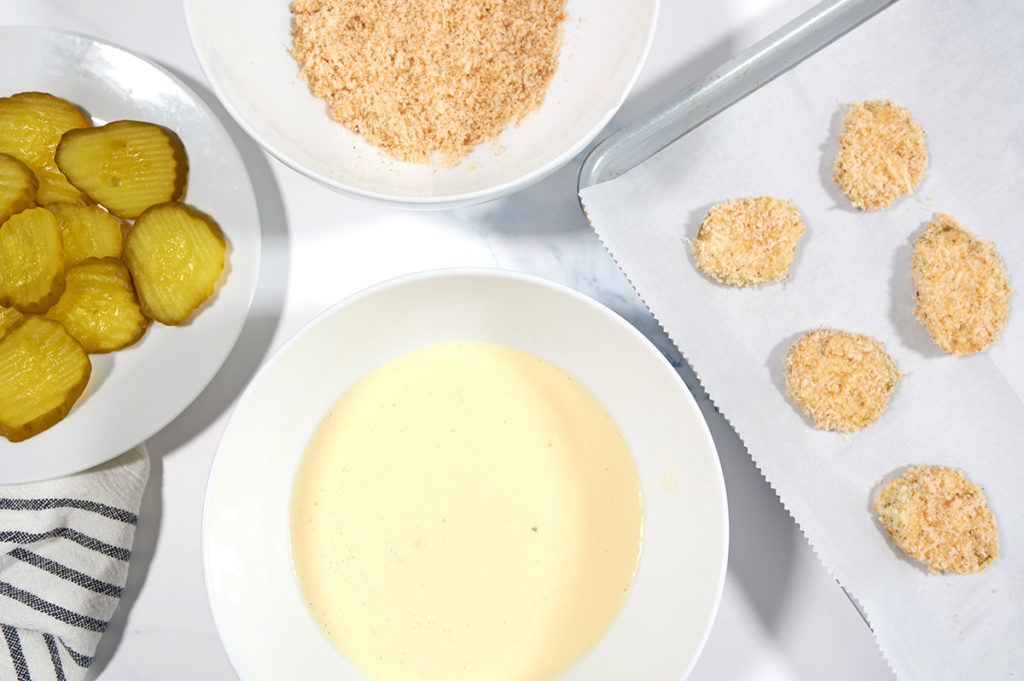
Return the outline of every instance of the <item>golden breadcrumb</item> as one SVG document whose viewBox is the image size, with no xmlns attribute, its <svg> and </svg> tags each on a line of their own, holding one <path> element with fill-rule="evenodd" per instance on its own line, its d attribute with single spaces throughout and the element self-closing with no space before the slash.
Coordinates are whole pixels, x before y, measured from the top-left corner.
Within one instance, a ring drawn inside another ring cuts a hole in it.
<svg viewBox="0 0 1024 681">
<path fill-rule="evenodd" d="M 331 117 L 401 161 L 426 162 L 438 151 L 443 162 L 453 163 L 473 146 L 496 137 L 503 130 L 538 107 L 557 68 L 565 0 L 525 0 L 507 3 L 496 0 L 296 0 L 291 4 L 293 47 L 291 51 L 314 95 L 326 99 Z"/>
<path fill-rule="evenodd" d="M 785 375 L 788 393 L 797 405 L 822 429 L 848 433 L 868 426 L 881 416 L 898 381 L 899 375 L 892 357 L 885 352 L 883 344 L 866 335 L 831 329 L 819 329 L 804 334 L 789 349 L 784 360 Z"/>
<path fill-rule="evenodd" d="M 697 235 L 691 244 L 698 268 L 723 283 L 735 286 L 746 286 L 785 279 L 798 243 L 804 232 L 804 225 L 795 206 L 788 200 L 769 197 L 750 197 L 730 200 L 713 206 L 704 218 Z"/>
<path fill-rule="evenodd" d="M 956 355 L 967 355 L 980 352 L 997 339 L 1007 320 L 1011 290 L 1003 262 L 992 243 L 980 239 L 962 227 L 949 215 L 938 213 L 915 242 L 913 251 L 912 274 L 916 290 L 915 314 L 943 350 Z"/>
<path fill-rule="evenodd" d="M 917 465 L 887 482 L 875 495 L 874 506 L 880 520 L 896 544 L 910 556 L 925 564 L 934 572 L 943 571 L 964 574 L 981 572 L 999 555 L 999 542 L 993 514 L 987 505 L 981 488 L 968 480 L 959 469 L 940 466 Z"/>
<path fill-rule="evenodd" d="M 834 179 L 854 206 L 862 210 L 873 210 L 887 207 L 901 194 L 912 193 L 922 179 L 927 162 L 927 151 L 923 130 L 906 108 L 894 104 L 887 100 L 876 100 L 868 102 L 852 102 L 843 119 L 843 127 L 839 141 L 839 151 L 834 161 Z"/>
</svg>

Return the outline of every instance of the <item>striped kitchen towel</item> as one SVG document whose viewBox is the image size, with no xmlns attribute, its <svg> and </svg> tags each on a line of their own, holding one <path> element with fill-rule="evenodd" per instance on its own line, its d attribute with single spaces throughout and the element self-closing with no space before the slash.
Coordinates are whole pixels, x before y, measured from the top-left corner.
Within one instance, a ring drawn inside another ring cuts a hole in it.
<svg viewBox="0 0 1024 681">
<path fill-rule="evenodd" d="M 0 633 L 0 681 L 74 680 L 84 678 L 100 639 L 117 606 L 126 580 L 139 507 L 149 473 L 149 458 L 141 446 L 105 464 L 61 479 L 0 487 Z"/>
</svg>

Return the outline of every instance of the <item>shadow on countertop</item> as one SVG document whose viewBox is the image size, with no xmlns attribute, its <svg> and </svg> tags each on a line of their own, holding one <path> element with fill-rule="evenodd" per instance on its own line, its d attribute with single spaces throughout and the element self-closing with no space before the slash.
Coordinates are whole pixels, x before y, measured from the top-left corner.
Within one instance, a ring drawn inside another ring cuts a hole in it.
<svg viewBox="0 0 1024 681">
<path fill-rule="evenodd" d="M 131 610 L 147 578 L 159 539 L 163 513 L 164 457 L 171 455 L 206 429 L 230 408 L 249 382 L 268 353 L 275 332 L 280 321 L 288 280 L 290 242 L 286 214 L 281 193 L 268 161 L 260 147 L 238 126 L 209 89 L 203 84 L 175 69 L 162 65 L 187 85 L 212 111 L 231 137 L 249 174 L 256 199 L 261 228 L 261 259 L 254 295 L 248 316 L 237 341 L 221 368 L 200 395 L 178 417 L 146 442 L 151 461 L 150 478 L 142 502 L 127 583 L 117 610 L 101 640 L 86 678 L 92 679 L 101 674 L 114 655 L 122 639 Z M 195 481 L 197 493 L 192 501 L 201 506 L 205 481 L 204 477 Z"/>
</svg>

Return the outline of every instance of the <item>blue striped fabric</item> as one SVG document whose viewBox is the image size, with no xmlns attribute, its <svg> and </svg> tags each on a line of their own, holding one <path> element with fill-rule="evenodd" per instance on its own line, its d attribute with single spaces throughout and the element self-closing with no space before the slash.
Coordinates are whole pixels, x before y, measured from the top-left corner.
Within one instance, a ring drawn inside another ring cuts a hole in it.
<svg viewBox="0 0 1024 681">
<path fill-rule="evenodd" d="M 141 446 L 108 463 L 82 473 L 55 480 L 0 487 L 0 634 L 0 679 L 22 681 L 73 681 L 85 677 L 100 639 L 114 613 L 126 582 L 139 509 L 149 472 L 149 458 Z"/>
</svg>

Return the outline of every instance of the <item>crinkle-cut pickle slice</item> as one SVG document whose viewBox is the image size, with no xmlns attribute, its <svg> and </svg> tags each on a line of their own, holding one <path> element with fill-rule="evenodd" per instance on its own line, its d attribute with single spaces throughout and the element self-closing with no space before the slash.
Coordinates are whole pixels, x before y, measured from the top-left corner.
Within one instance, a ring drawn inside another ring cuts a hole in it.
<svg viewBox="0 0 1024 681">
<path fill-rule="evenodd" d="M 799 408 L 812 418 L 818 428 L 846 433 L 852 433 L 876 422 L 886 409 L 900 376 L 893 359 L 885 350 L 883 344 L 867 335 L 835 329 L 819 328 L 805 334 L 795 341 L 785 355 L 784 364 L 787 392 Z"/>
<path fill-rule="evenodd" d="M 867 211 L 885 208 L 904 193 L 912 193 L 921 181 L 928 162 L 928 154 L 923 130 L 918 122 L 913 119 L 909 110 L 888 100 L 851 103 L 843 118 L 843 126 L 839 142 L 840 147 L 833 164 L 834 172 L 833 178 L 841 190 L 856 208 Z"/>
<path fill-rule="evenodd" d="M 796 208 L 791 201 L 767 196 L 729 199 L 712 207 L 702 221 L 697 236 L 691 244 L 697 266 L 711 277 L 725 284 L 735 286 L 749 286 L 786 279 L 797 246 L 805 230 L 803 222 Z"/>
<path fill-rule="evenodd" d="M 998 339 L 1007 321 L 1012 290 L 1009 284 L 1004 263 L 993 244 L 978 237 L 960 225 L 948 214 L 936 213 L 933 220 L 916 240 L 913 248 L 912 275 L 915 286 L 915 315 L 926 328 L 936 343 L 946 352 L 960 356 L 982 352 Z"/>
<path fill-rule="evenodd" d="M 9 330 L 23 318 L 23 314 L 16 309 L 11 307 L 6 307 L 0 306 L 0 340 L 4 337 Z"/>
<path fill-rule="evenodd" d="M 87 259 L 65 273 L 66 287 L 62 296 L 45 316 L 59 322 L 90 353 L 104 353 L 123 348 L 137 341 L 148 327 L 149 319 L 144 316 L 139 305 L 128 268 L 117 258 Z"/>
<path fill-rule="evenodd" d="M 982 488 L 968 479 L 961 470 L 946 466 L 918 464 L 910 468 L 898 477 L 893 477 L 880 488 L 874 498 L 874 508 L 881 522 L 898 547 L 933 571 L 966 574 L 982 572 L 999 556 L 999 537 L 993 514 L 988 506 Z"/>
<path fill-rule="evenodd" d="M 123 239 L 122 223 L 115 217 L 95 204 L 87 206 L 63 203 L 55 203 L 46 206 L 55 216 L 61 229 L 64 246 L 66 268 L 71 268 L 90 258 L 120 257 L 122 253 Z"/>
<path fill-rule="evenodd" d="M 85 203 L 89 200 L 80 190 L 73 186 L 59 169 L 54 158 L 56 149 L 63 135 L 70 130 L 90 127 L 91 123 L 84 113 L 72 104 L 51 94 L 39 92 L 22 92 L 0 100 L 0 152 L 8 154 L 22 161 L 32 172 L 38 180 L 38 192 L 36 200 L 41 204 L 56 202 Z"/>
<path fill-rule="evenodd" d="M 13 442 L 22 441 L 51 427 L 66 416 L 87 385 L 91 372 L 91 363 L 85 350 L 59 323 L 36 315 L 27 315 L 0 340 L 0 433 Z"/>
<path fill-rule="evenodd" d="M 32 206 L 36 199 L 39 183 L 32 171 L 20 160 L 7 154 L 0 153 L 0 225 L 13 215 Z"/>
<path fill-rule="evenodd" d="M 0 226 L 0 305 L 13 306 L 25 313 L 44 313 L 60 296 L 64 288 L 64 254 L 62 237 L 56 218 L 46 208 L 31 208 L 13 216 Z"/>
<path fill-rule="evenodd" d="M 56 161 L 59 168 L 75 186 L 119 218 L 134 219 L 146 209 L 158 203 L 183 200 L 188 174 L 188 162 L 184 147 L 176 133 L 159 125 L 145 122 L 124 120 L 110 123 L 101 127 L 70 131 L 62 139 L 56 150 Z"/>
<path fill-rule="evenodd" d="M 124 258 L 133 278 L 143 312 L 149 317 L 167 325 L 179 325 L 211 295 L 224 267 L 226 250 L 225 239 L 218 225 L 208 216 L 189 206 L 174 202 L 169 202 L 152 207 L 139 216 L 125 241 Z"/>
</svg>

